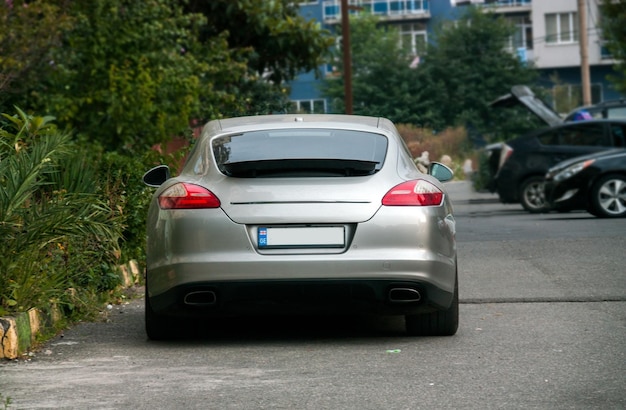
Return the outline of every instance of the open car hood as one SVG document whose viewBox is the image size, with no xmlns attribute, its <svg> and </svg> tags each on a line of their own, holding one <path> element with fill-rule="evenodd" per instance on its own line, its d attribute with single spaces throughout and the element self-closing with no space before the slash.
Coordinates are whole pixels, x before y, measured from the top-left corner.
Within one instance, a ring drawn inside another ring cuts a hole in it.
<svg viewBox="0 0 626 410">
<path fill-rule="evenodd" d="M 490 103 L 490 106 L 495 107 L 510 107 L 521 104 L 548 125 L 553 126 L 561 124 L 564 122 L 557 112 L 556 112 L 534 94 L 527 86 L 521 85 L 516 85 L 511 88 L 511 93 L 502 96 Z"/>
</svg>

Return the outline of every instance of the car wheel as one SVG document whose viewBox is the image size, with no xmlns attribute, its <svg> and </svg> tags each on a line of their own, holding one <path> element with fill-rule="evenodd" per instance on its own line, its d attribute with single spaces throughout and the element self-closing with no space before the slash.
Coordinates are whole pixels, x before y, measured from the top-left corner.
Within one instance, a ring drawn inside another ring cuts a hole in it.
<svg viewBox="0 0 626 410">
<path fill-rule="evenodd" d="M 451 336 L 457 333 L 459 318 L 458 277 L 457 276 L 452 303 L 448 309 L 419 315 L 405 315 L 406 332 L 411 336 Z"/>
<path fill-rule="evenodd" d="M 610 218 L 626 216 L 626 177 L 619 175 L 607 175 L 598 180 L 593 186 L 591 190 L 591 206 L 589 210 L 594 216 Z"/>
<path fill-rule="evenodd" d="M 535 213 L 544 212 L 546 209 L 546 205 L 544 187 L 544 179 L 539 176 L 535 176 L 529 178 L 523 182 L 520 191 L 520 200 L 521 204 L 525 210 L 531 213 Z"/>
</svg>

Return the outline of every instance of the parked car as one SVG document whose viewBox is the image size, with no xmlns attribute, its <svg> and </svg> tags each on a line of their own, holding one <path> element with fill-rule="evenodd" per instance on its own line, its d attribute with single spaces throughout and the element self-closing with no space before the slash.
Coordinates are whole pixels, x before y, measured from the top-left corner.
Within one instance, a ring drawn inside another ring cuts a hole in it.
<svg viewBox="0 0 626 410">
<path fill-rule="evenodd" d="M 337 115 L 272 115 L 213 120 L 205 126 L 179 176 L 170 178 L 168 167 L 159 166 L 144 174 L 144 183 L 156 187 L 147 218 L 147 257 L 145 315 L 146 329 L 149 339 L 165 339 L 188 317 L 200 317 L 202 326 L 210 328 L 212 316 L 268 314 L 318 314 L 371 313 L 404 316 L 408 335 L 454 335 L 458 326 L 457 262 L 453 208 L 442 182 L 452 178 L 452 171 L 440 163 L 431 164 L 427 175 L 419 171 L 393 123 L 385 118 Z"/>
<path fill-rule="evenodd" d="M 545 190 L 545 197 L 550 208 L 558 211 L 585 210 L 598 217 L 626 217 L 626 149 L 615 149 L 569 159 L 560 163 L 550 169 L 546 175 Z"/>
<path fill-rule="evenodd" d="M 574 121 L 578 120 L 580 113 L 587 113 L 592 119 L 626 119 L 626 99 L 617 99 L 613 100 L 608 100 L 592 105 L 579 107 L 570 112 L 564 119 L 565 122 Z"/>
<path fill-rule="evenodd" d="M 491 103 L 494 107 L 505 107 L 521 103 L 545 122 L 548 126 L 503 143 L 499 149 L 499 163 L 491 184 L 493 191 L 498 193 L 500 200 L 504 203 L 521 203 L 524 209 L 530 212 L 545 212 L 544 177 L 549 168 L 561 161 L 577 156 L 600 151 L 613 147 L 626 147 L 626 120 L 591 120 L 572 122 L 564 122 L 556 112 L 534 95 L 531 90 L 524 86 L 514 86 L 510 93 Z"/>
<path fill-rule="evenodd" d="M 625 147 L 626 121 L 596 120 L 589 120 L 584 122 L 568 123 L 543 129 L 507 142 L 502 146 L 500 160 L 500 167 L 495 177 L 496 188 L 502 203 L 519 203 L 529 212 L 545 212 L 544 177 L 549 168 L 566 159 L 586 154 L 605 150 L 611 147 Z"/>
</svg>

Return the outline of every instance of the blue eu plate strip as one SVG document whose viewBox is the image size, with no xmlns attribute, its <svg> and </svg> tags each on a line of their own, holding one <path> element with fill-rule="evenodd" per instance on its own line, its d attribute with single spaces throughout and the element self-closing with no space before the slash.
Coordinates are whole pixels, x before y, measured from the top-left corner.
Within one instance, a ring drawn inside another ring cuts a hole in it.
<svg viewBox="0 0 626 410">
<path fill-rule="evenodd" d="M 258 230 L 258 243 L 259 247 L 263 247 L 267 246 L 267 228 L 263 227 L 259 227 Z"/>
</svg>

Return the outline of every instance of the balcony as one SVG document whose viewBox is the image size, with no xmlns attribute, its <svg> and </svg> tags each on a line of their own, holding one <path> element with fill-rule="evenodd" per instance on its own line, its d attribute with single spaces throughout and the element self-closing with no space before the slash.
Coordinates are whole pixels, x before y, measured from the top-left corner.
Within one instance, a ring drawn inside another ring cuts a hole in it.
<svg viewBox="0 0 626 410">
<path fill-rule="evenodd" d="M 362 12 L 369 13 L 379 16 L 387 20 L 401 20 L 430 18 L 429 5 L 429 0 L 347 0 L 350 8 L 349 13 L 354 14 Z M 323 14 L 324 22 L 331 24 L 341 21 L 341 0 L 323 0 Z"/>
<path fill-rule="evenodd" d="M 479 3 L 481 7 L 497 12 L 506 13 L 525 11 L 530 11 L 532 7 L 532 0 L 500 0 L 492 1 L 486 0 Z"/>
</svg>

